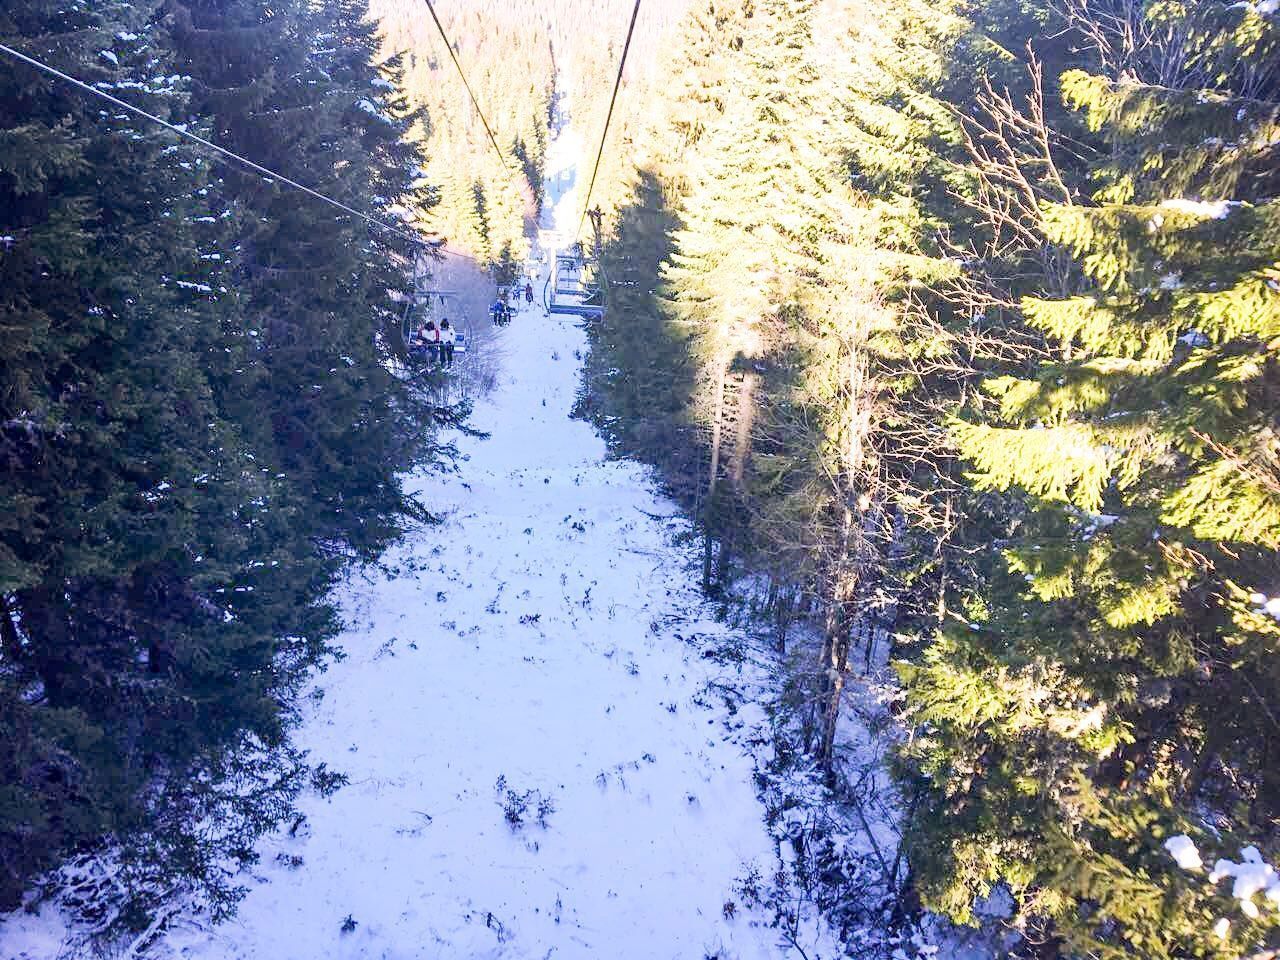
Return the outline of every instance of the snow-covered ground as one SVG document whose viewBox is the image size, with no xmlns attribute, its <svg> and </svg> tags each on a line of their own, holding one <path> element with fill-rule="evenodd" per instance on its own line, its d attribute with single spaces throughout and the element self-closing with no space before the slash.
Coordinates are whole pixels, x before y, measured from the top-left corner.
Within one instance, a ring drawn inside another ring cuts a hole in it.
<svg viewBox="0 0 1280 960">
<path fill-rule="evenodd" d="M 217 928 L 182 920 L 147 955 L 275 960 L 458 958 L 694 960 L 783 956 L 775 934 L 740 905 L 726 917 L 736 882 L 753 864 L 767 875 L 775 863 L 743 738 L 761 716 L 750 708 L 729 717 L 709 684 L 749 684 L 754 680 L 701 655 L 726 637 L 726 628 L 711 620 L 690 578 L 685 525 L 636 464 L 606 460 L 604 445 L 587 424 L 570 419 L 586 337 L 570 318 L 547 317 L 533 304 L 496 336 L 506 360 L 496 391 L 478 403 L 472 423 L 491 436 L 458 441 L 465 460 L 458 476 L 414 479 L 424 502 L 449 516 L 446 524 L 411 536 L 385 560 L 400 573 L 352 578 L 340 599 L 350 628 L 339 642 L 349 656 L 317 679 L 299 742 L 351 782 L 330 797 L 304 799 L 305 825 L 266 844 L 237 917 Z M 48 917 L 15 919 L 9 930 L 34 959 L 58 955 Z"/>
<path fill-rule="evenodd" d="M 459 478 L 420 481 L 425 502 L 452 513 L 447 526 L 416 536 L 388 560 L 414 572 L 354 586 L 345 605 L 352 629 L 340 640 L 349 657 L 320 679 L 325 693 L 300 735 L 304 746 L 350 776 L 351 786 L 307 804 L 308 828 L 302 838 L 281 837 L 263 856 L 262 878 L 231 923 L 193 938 L 170 937 L 182 956 L 302 958 L 699 958 L 776 956 L 773 933 L 722 913 L 748 863 L 768 869 L 773 857 L 751 781 L 752 766 L 703 687 L 722 671 L 699 656 L 696 636 L 723 632 L 705 617 L 674 536 L 682 527 L 647 515 L 672 513 L 636 465 L 605 461 L 603 445 L 587 425 L 569 419 L 584 335 L 570 323 L 528 308 L 503 332 L 509 368 L 497 392 L 476 410 L 475 425 L 492 433 L 488 440 L 462 442 L 467 461 Z M 533 791 L 521 826 L 507 822 L 508 795 Z M 276 860 L 277 853 L 303 858 L 296 870 Z M 555 808 L 540 824 L 536 806 L 544 799 Z M 357 927 L 339 932 L 348 914 Z"/>
<path fill-rule="evenodd" d="M 405 569 L 401 576 L 354 584 L 345 605 L 351 628 L 340 642 L 349 656 L 319 679 L 324 693 L 299 736 L 315 757 L 348 774 L 352 783 L 327 800 L 308 801 L 305 836 L 282 836 L 265 851 L 260 878 L 233 921 L 211 931 L 169 937 L 179 955 L 204 958 L 640 958 L 765 957 L 777 955 L 772 932 L 722 913 L 748 863 L 768 869 L 773 857 L 751 781 L 752 765 L 703 686 L 722 671 L 700 656 L 696 637 L 724 631 L 706 619 L 673 536 L 682 526 L 647 515 L 672 513 L 633 464 L 605 461 L 603 444 L 585 424 L 569 419 L 584 335 L 570 323 L 528 308 L 503 333 L 510 366 L 497 392 L 477 409 L 474 423 L 492 436 L 460 444 L 468 459 L 458 478 L 419 481 L 425 502 L 452 513 L 446 526 L 414 537 L 388 561 Z M 532 790 L 522 825 L 511 824 L 503 807 Z M 537 807 L 543 799 L 553 808 L 540 823 Z M 357 927 L 339 932 L 348 914 Z"/>
<path fill-rule="evenodd" d="M 507 364 L 496 392 L 478 404 L 473 423 L 491 437 L 459 442 L 466 461 L 458 477 L 415 480 L 424 502 L 450 516 L 445 526 L 413 536 L 387 560 L 402 575 L 352 584 L 343 603 L 351 626 L 341 642 L 349 657 L 319 679 L 323 695 L 300 734 L 303 745 L 351 778 L 348 788 L 306 804 L 307 826 L 300 837 L 281 836 L 264 854 L 260 877 L 234 920 L 214 930 L 168 938 L 181 956 L 205 958 L 638 958 L 766 957 L 778 955 L 774 935 L 742 915 L 726 920 L 723 907 L 749 863 L 767 869 L 773 857 L 751 781 L 752 765 L 705 685 L 722 670 L 700 656 L 699 644 L 724 629 L 709 620 L 689 580 L 686 551 L 673 542 L 684 524 L 658 518 L 674 513 L 635 464 L 606 461 L 604 445 L 586 424 L 570 419 L 585 337 L 570 319 L 549 318 L 536 306 L 523 309 L 500 337 Z"/>
</svg>

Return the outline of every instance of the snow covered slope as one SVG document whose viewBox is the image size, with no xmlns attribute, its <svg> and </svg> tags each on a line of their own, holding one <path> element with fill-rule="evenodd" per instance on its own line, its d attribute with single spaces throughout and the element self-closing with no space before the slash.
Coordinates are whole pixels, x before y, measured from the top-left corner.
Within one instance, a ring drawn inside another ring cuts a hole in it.
<svg viewBox="0 0 1280 960">
<path fill-rule="evenodd" d="M 747 865 L 774 862 L 751 782 L 752 767 L 705 687 L 709 679 L 736 682 L 698 650 L 724 630 L 707 619 L 686 568 L 689 557 L 672 540 L 684 524 L 649 517 L 673 513 L 634 464 L 605 461 L 603 445 L 586 424 L 569 419 L 585 337 L 574 325 L 529 307 L 502 334 L 509 366 L 495 395 L 478 407 L 474 422 L 492 437 L 460 444 L 468 459 L 457 479 L 421 481 L 425 502 L 452 513 L 448 525 L 413 538 L 389 561 L 405 570 L 397 579 L 353 584 L 345 604 L 351 628 L 341 641 L 349 656 L 318 681 L 324 693 L 300 735 L 304 745 L 352 779 L 330 799 L 307 802 L 308 822 L 298 837 L 281 836 L 264 854 L 261 881 L 245 899 L 237 919 L 212 931 L 170 935 L 169 945 L 183 956 L 205 958 L 633 958 L 771 957 L 779 954 L 774 934 L 722 909 Z"/>
</svg>

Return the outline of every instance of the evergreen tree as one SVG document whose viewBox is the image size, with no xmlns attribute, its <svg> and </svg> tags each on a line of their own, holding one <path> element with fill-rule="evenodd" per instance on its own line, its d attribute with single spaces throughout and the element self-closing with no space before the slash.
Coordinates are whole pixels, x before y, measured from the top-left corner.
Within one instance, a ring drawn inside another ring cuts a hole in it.
<svg viewBox="0 0 1280 960">
<path fill-rule="evenodd" d="M 242 324 L 249 336 L 255 389 L 227 401 L 243 404 L 239 417 L 269 427 L 272 453 L 262 469 L 285 474 L 287 498 L 274 513 L 294 525 L 294 538 L 373 556 L 396 527 L 391 519 L 404 504 L 398 484 L 386 469 L 411 463 L 420 441 L 414 424 L 424 411 L 378 360 L 399 319 L 385 293 L 404 285 L 405 244 L 355 219 L 340 215 L 253 175 L 228 172 L 220 196 L 228 210 L 256 197 L 255 214 L 242 220 L 230 262 L 238 273 Z M 209 9 L 207 28 L 194 4 L 175 35 L 182 66 L 190 73 L 230 146 L 357 208 L 377 205 L 386 210 L 411 190 L 412 151 L 402 143 L 403 124 L 394 122 L 378 89 L 382 79 L 372 65 L 375 41 L 358 4 L 347 2 L 285 8 L 248 1 Z M 258 43 L 280 44 L 276 57 L 265 61 L 251 55 Z M 314 37 L 305 45 L 289 37 Z"/>
<path fill-rule="evenodd" d="M 882 606 L 886 555 L 896 513 L 921 512 L 915 486 L 919 455 L 902 435 L 911 384 L 902 371 L 910 305 L 897 291 L 953 269 L 915 243 L 924 218 L 910 193 L 940 112 L 919 92 L 897 108 L 887 106 L 906 86 L 936 83 L 943 48 L 957 23 L 920 7 L 864 15 L 843 8 L 836 20 L 844 26 L 823 46 L 812 38 L 819 13 L 801 3 L 750 8 L 716 7 L 693 21 L 673 73 L 683 85 L 654 137 L 653 182 L 642 177 L 637 191 L 652 202 L 653 231 L 635 208 L 624 210 L 618 238 L 606 258 L 610 274 L 628 270 L 639 279 L 610 293 L 613 311 L 596 331 L 592 364 L 611 373 L 588 381 L 608 410 L 607 428 L 627 439 L 675 399 L 658 438 L 698 425 L 702 480 L 695 484 L 689 448 L 637 448 L 669 468 L 667 476 L 703 513 L 706 538 L 705 583 L 729 577 L 732 557 L 763 564 L 786 593 L 813 592 L 824 610 L 828 647 L 816 672 L 823 685 L 823 753 L 828 759 L 851 636 L 874 633 L 864 612 Z M 635 260 L 654 256 L 653 238 L 669 261 L 663 272 L 667 322 L 655 322 L 648 275 L 634 271 Z"/>
<path fill-rule="evenodd" d="M 11 906 L 34 873 L 106 833 L 134 831 L 149 815 L 148 804 L 183 804 L 188 777 L 241 730 L 279 743 L 278 709 L 261 667 L 270 662 L 271 640 L 242 629 L 236 610 L 257 607 L 256 598 L 217 603 L 212 591 L 228 590 L 251 565 L 245 538 L 223 519 L 263 493 L 231 425 L 219 414 L 201 356 L 221 270 L 200 257 L 197 220 L 204 175 L 194 162 L 173 163 L 172 137 L 58 87 L 24 69 L 7 74 L 3 201 L 13 234 L 0 261 L 12 334 L 4 365 L 5 509 L 3 647 L 5 710 L 20 736 L 6 740 L 3 897 Z M 183 99 L 154 63 L 151 43 L 164 44 L 150 9 L 119 3 L 68 18 L 37 5 L 9 10 L 5 37 L 56 53 L 73 73 L 89 67 L 107 87 L 124 89 L 161 114 L 181 109 Z M 171 850 L 197 842 L 190 825 L 170 840 Z"/>
<path fill-rule="evenodd" d="M 1045 203 L 1040 223 L 1046 242 L 1073 256 L 1083 288 L 1077 296 L 1045 276 L 1041 295 L 1023 298 L 1022 315 L 1053 352 L 1027 373 L 993 377 L 986 383 L 994 404 L 953 427 L 979 490 L 1020 492 L 1024 514 L 988 587 L 969 599 L 966 617 L 902 672 L 921 738 L 910 750 L 929 779 L 930 804 L 916 848 L 927 903 L 963 919 L 997 879 L 1010 885 L 1025 917 L 1073 952 L 1104 956 L 1230 956 L 1278 941 L 1274 914 L 1234 903 L 1225 891 L 1179 869 L 1163 843 L 1188 830 L 1231 859 L 1250 841 L 1267 849 L 1276 817 L 1269 706 L 1278 693 L 1274 653 L 1280 629 L 1261 607 L 1274 588 L 1278 519 L 1276 425 L 1275 165 L 1277 24 L 1251 7 L 1192 4 L 1144 10 L 1137 34 L 1144 41 L 1119 60 L 1113 48 L 1095 45 L 1094 73 L 1070 71 L 1061 78 L 1064 96 L 1109 148 L 1093 166 L 1094 201 Z"/>
<path fill-rule="evenodd" d="M 234 869 L 253 860 L 255 840 L 288 816 L 309 769 L 289 740 L 299 686 L 328 650 L 338 624 L 325 596 L 347 558 L 373 559 L 407 521 L 427 517 L 403 492 L 397 475 L 431 454 L 431 408 L 388 373 L 385 362 L 399 324 L 386 292 L 404 286 L 405 246 L 277 185 L 218 164 L 165 132 L 20 66 L 0 74 L 0 217 L 8 230 L 0 255 L 0 291 L 11 346 L 0 360 L 0 506 L 0 710 L 6 733 L 0 755 L 0 901 L 11 907 L 45 870 L 43 885 L 103 933 L 138 924 L 163 898 L 195 893 L 217 917 L 232 909 L 239 892 Z M 0 12 L 0 34 L 9 42 L 385 220 L 411 188 L 412 155 L 372 61 L 375 43 L 357 3 L 98 4 L 73 11 L 25 0 Z M 115 862 L 109 870 L 78 869 L 102 856 Z"/>
<path fill-rule="evenodd" d="M 515 262 L 526 260 L 530 247 L 526 234 L 526 218 L 536 213 L 543 176 L 556 68 L 542 11 L 525 5 L 461 9 L 440 6 L 437 11 L 455 47 L 454 51 L 503 154 L 500 160 L 431 18 L 422 16 L 421 7 L 396 0 L 376 0 L 371 10 L 379 20 L 383 50 L 404 54 L 405 64 L 402 87 L 410 101 L 432 119 L 416 141 L 429 180 L 442 185 L 442 200 L 431 216 L 432 228 L 457 248 L 510 276 Z"/>
</svg>

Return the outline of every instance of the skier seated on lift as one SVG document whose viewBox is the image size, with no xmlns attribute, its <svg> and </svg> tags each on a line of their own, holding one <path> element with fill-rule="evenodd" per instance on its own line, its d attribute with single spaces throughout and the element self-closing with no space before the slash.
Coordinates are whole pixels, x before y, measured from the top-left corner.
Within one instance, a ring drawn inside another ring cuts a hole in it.
<svg viewBox="0 0 1280 960">
<path fill-rule="evenodd" d="M 438 348 L 443 365 L 447 368 L 453 366 L 456 336 L 447 319 L 442 319 L 439 330 L 437 333 L 439 340 Z"/>
<path fill-rule="evenodd" d="M 500 326 L 504 325 L 509 319 L 507 307 L 501 298 L 496 298 L 490 308 L 490 313 L 494 324 Z"/>
<path fill-rule="evenodd" d="M 420 326 L 413 339 L 409 352 L 412 359 L 421 360 L 430 360 L 433 364 L 438 359 L 439 343 L 439 333 L 432 321 L 428 321 Z"/>
<path fill-rule="evenodd" d="M 530 282 L 526 282 L 524 290 L 525 299 L 527 303 L 532 303 L 534 298 L 532 286 Z"/>
</svg>

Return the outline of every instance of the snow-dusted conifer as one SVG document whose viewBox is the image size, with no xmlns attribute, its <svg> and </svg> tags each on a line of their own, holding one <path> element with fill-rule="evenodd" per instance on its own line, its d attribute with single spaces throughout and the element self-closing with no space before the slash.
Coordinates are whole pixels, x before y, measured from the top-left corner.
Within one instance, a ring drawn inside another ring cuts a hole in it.
<svg viewBox="0 0 1280 960">
<path fill-rule="evenodd" d="M 1061 78 L 1063 96 L 1108 147 L 1093 166 L 1093 196 L 1044 205 L 1040 225 L 1047 243 L 1073 257 L 1080 293 L 1065 296 L 1050 283 L 1022 301 L 1022 315 L 1052 353 L 1029 369 L 989 379 L 990 411 L 958 420 L 952 429 L 980 491 L 1009 491 L 1029 512 L 1003 546 L 1005 569 L 971 610 L 972 625 L 958 624 L 903 676 L 926 741 L 914 748 L 940 797 L 931 853 L 943 866 L 930 891 L 931 903 L 961 918 L 996 879 L 1010 884 L 1028 917 L 1047 917 L 1068 950 L 1107 956 L 1236 956 L 1278 936 L 1275 911 L 1238 914 L 1218 891 L 1178 870 L 1162 843 L 1210 811 L 1216 828 L 1263 842 L 1276 815 L 1271 705 L 1280 691 L 1274 656 L 1280 630 L 1256 599 L 1273 587 L 1280 536 L 1280 458 L 1276 399 L 1280 320 L 1275 143 L 1280 25 L 1249 5 L 1190 4 L 1149 6 L 1141 48 L 1123 71 L 1070 71 Z"/>
</svg>

